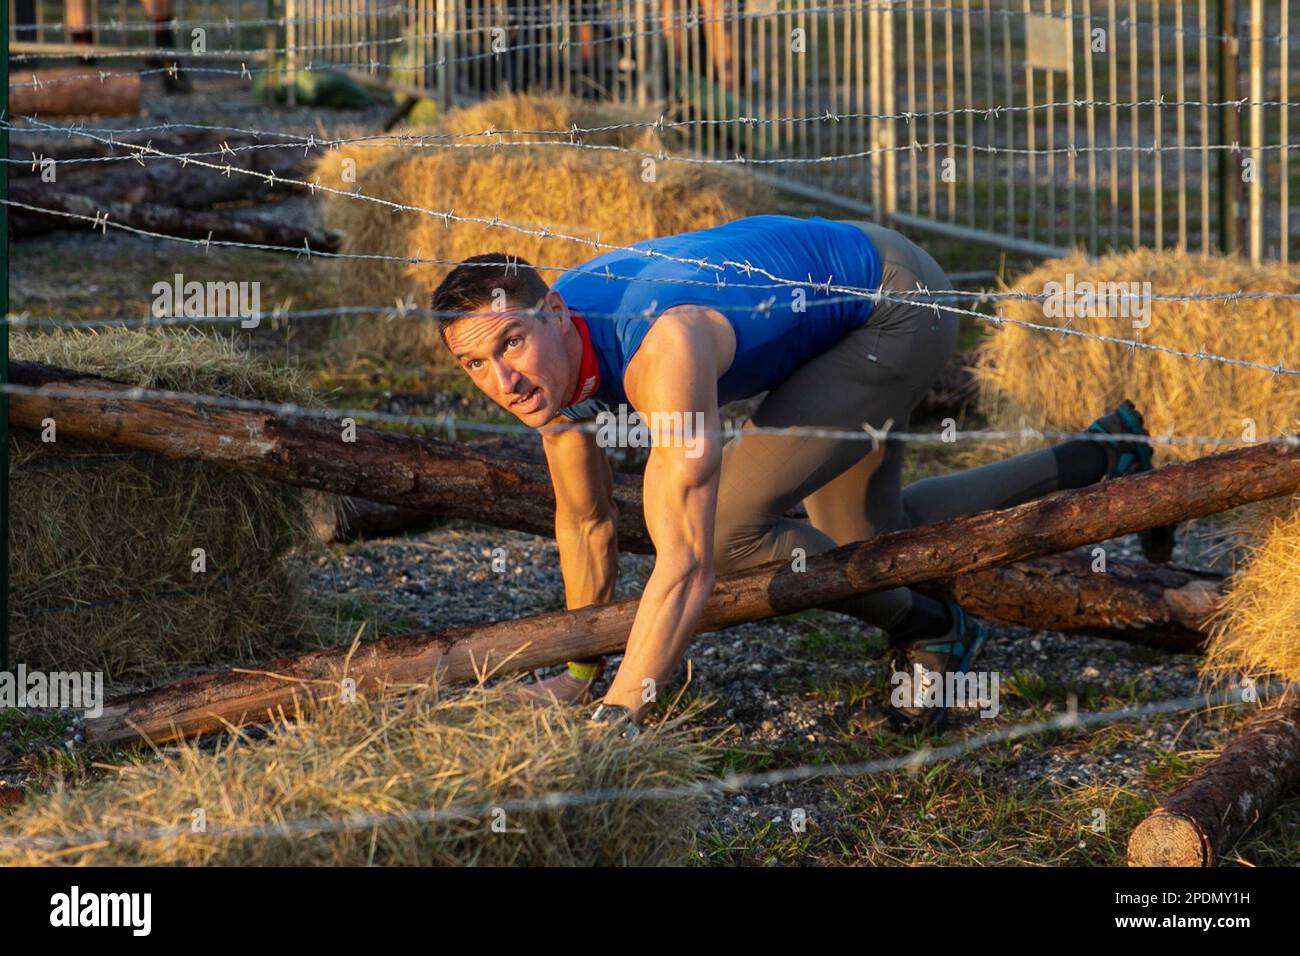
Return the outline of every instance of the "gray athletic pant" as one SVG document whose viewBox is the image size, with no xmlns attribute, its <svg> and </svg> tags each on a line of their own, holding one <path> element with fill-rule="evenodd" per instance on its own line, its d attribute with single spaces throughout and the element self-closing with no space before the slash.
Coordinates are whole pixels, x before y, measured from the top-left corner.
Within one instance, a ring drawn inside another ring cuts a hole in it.
<svg viewBox="0 0 1300 956">
<path fill-rule="evenodd" d="M 882 440 L 874 453 L 870 441 L 761 435 L 754 428 L 823 427 L 861 431 L 864 422 L 876 429 L 908 430 L 911 414 L 939 375 L 958 340 L 958 315 L 921 303 L 880 301 L 865 327 L 853 331 L 809 362 L 766 396 L 740 434 L 724 446 L 715 532 L 715 571 L 720 575 L 776 560 L 790 561 L 797 547 L 809 555 L 881 534 L 1026 501 L 1058 489 L 1058 466 L 1051 448 L 1032 451 L 995 463 L 899 487 L 905 442 Z M 900 233 L 868 223 L 854 222 L 868 234 L 883 258 L 882 290 L 951 289 L 950 280 L 930 255 Z M 906 617 L 914 599 L 910 589 L 901 587 L 843 601 L 827 609 L 851 614 L 888 632 Z M 802 499 L 811 521 L 787 518 L 784 513 Z"/>
</svg>

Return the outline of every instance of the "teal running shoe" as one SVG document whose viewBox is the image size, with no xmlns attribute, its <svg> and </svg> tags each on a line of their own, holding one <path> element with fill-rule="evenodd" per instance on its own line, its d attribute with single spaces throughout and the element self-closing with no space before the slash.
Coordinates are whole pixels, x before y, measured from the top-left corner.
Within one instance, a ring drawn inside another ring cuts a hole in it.
<svg viewBox="0 0 1300 956">
<path fill-rule="evenodd" d="M 894 671 L 888 714 L 896 729 L 906 732 L 936 733 L 947 723 L 953 702 L 946 699 L 947 674 L 968 672 L 987 639 L 987 627 L 954 602 L 945 601 L 954 622 L 948 633 L 943 636 L 903 643 L 894 647 L 890 665 Z"/>
<path fill-rule="evenodd" d="M 1107 437 L 1100 443 L 1107 456 L 1107 480 L 1153 470 L 1153 449 L 1149 442 L 1126 441 L 1120 436 L 1129 435 L 1149 437 L 1142 417 L 1130 400 L 1124 399 L 1116 408 L 1094 421 L 1087 430 Z M 1153 563 L 1166 563 L 1171 560 L 1176 538 L 1177 524 L 1143 530 L 1138 535 L 1144 558 Z"/>
</svg>

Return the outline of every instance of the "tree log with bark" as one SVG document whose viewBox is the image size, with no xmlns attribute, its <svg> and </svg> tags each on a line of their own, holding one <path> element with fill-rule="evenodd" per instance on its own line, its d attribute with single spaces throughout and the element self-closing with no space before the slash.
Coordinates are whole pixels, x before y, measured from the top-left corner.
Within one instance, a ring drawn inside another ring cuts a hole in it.
<svg viewBox="0 0 1300 956">
<path fill-rule="evenodd" d="M 1214 865 L 1255 824 L 1268 813 L 1281 797 L 1300 786 L 1300 703 L 1293 701 L 1261 710 L 1240 728 L 1219 756 L 1163 802 L 1159 808 L 1133 831 L 1128 842 L 1127 860 L 1130 866 L 1177 866 L 1206 867 Z"/>
<path fill-rule="evenodd" d="M 14 69 L 10 74 L 9 91 L 9 115 L 14 116 L 36 115 L 43 118 L 52 116 L 133 115 L 139 112 L 141 81 L 139 75 L 92 66 L 78 66 L 50 69 Z"/>
<path fill-rule="evenodd" d="M 918 584 L 915 589 L 934 598 L 954 600 L 975 616 L 1000 623 L 1060 632 L 1093 631 L 1130 642 L 1186 654 L 1200 650 L 1207 636 L 1207 624 L 1223 598 L 1224 574 L 1132 561 L 1109 560 L 1104 572 L 1094 570 L 1094 559 L 1085 553 L 1072 553 L 1034 559 L 942 580 Z"/>
<path fill-rule="evenodd" d="M 172 235 L 299 247 L 306 241 L 313 250 L 336 251 L 340 237 L 316 226 L 289 223 L 263 209 L 245 209 L 249 202 L 261 204 L 301 194 L 301 188 L 287 186 L 282 180 L 302 178 L 307 162 L 302 145 L 267 143 L 250 136 L 224 136 L 206 130 L 200 134 L 165 133 L 142 142 L 138 137 L 107 143 L 77 141 L 71 150 L 59 141 L 35 143 L 30 148 L 31 163 L 11 149 L 11 158 L 20 161 L 11 167 L 10 199 L 17 204 L 93 217 L 104 211 L 111 222 Z M 10 227 L 13 237 L 24 238 L 60 230 L 86 228 L 84 221 L 11 205 Z M 231 173 L 225 176 L 206 166 L 158 156 L 158 152 L 174 155 L 198 153 L 197 159 L 259 174 Z M 53 159 L 55 180 L 47 181 L 44 159 Z M 75 159 L 115 157 L 115 162 L 85 163 Z"/>
<path fill-rule="evenodd" d="M 287 222 L 268 214 L 234 215 L 223 211 L 205 212 L 145 202 L 104 201 L 93 197 L 59 190 L 49 190 L 30 196 L 27 204 L 38 208 L 29 210 L 15 204 L 10 211 L 24 214 L 15 224 L 15 236 L 29 236 L 73 223 L 85 228 L 95 228 L 89 220 L 103 219 L 108 223 L 179 237 L 295 247 L 306 245 L 313 251 L 330 252 L 340 248 L 339 234 L 312 226 L 302 226 Z M 39 210 L 69 213 L 72 217 L 53 215 Z"/>
</svg>

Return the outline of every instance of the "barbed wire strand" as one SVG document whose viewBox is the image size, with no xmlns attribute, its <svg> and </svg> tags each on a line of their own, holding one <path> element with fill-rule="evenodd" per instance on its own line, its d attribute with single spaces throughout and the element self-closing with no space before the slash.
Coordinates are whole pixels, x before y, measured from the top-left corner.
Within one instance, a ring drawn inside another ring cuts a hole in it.
<svg viewBox="0 0 1300 956">
<path fill-rule="evenodd" d="M 1103 335 L 1065 326 L 1053 326 L 1000 316 L 991 316 L 972 310 L 933 302 L 926 305 L 933 309 L 973 317 L 999 326 L 1008 324 L 1029 329 L 1102 342 L 1179 357 L 1267 371 L 1274 375 L 1300 375 L 1300 370 L 1286 367 L 1281 360 L 1274 364 L 1233 358 L 1203 351 L 1193 352 L 1132 339 Z M 375 254 L 340 253 L 311 250 L 304 239 L 304 249 L 269 244 L 237 242 L 233 240 L 197 239 L 171 236 L 109 221 L 106 215 L 96 217 L 35 206 L 4 198 L 3 203 L 12 207 L 90 222 L 106 231 L 108 226 L 134 234 L 207 246 L 213 245 L 312 255 L 331 258 L 398 261 L 408 263 L 458 264 L 451 260 L 383 256 Z M 534 235 L 569 240 L 588 245 L 633 252 L 699 267 L 718 268 L 715 263 L 669 256 L 652 250 L 627 247 L 541 230 L 531 230 L 496 218 L 462 217 L 447 212 L 433 214 L 439 217 L 505 228 Z M 822 289 L 827 293 L 840 292 L 875 301 L 894 301 L 915 305 L 914 300 L 877 289 L 835 285 L 832 281 L 792 280 L 781 279 L 752 264 L 726 261 L 728 265 L 746 273 L 757 272 L 776 280 L 776 285 L 789 288 Z M 577 272 L 622 281 L 654 281 L 641 277 L 625 277 L 606 271 L 584 272 L 581 267 L 533 266 L 539 271 Z M 674 284 L 700 285 L 719 288 L 725 286 L 725 279 L 712 282 L 697 280 L 673 280 Z M 345 196 L 359 197 L 363 194 L 329 190 Z M 388 206 L 403 206 L 386 200 L 374 200 Z M 417 207 L 402 207 L 427 214 L 431 212 Z"/>
<path fill-rule="evenodd" d="M 1127 101 L 1075 99 L 1016 106 L 966 107 L 895 113 L 834 112 L 828 109 L 819 114 L 796 116 L 758 117 L 748 116 L 667 120 L 662 115 L 655 121 L 629 121 L 582 128 L 575 123 L 564 129 L 519 129 L 490 127 L 481 131 L 417 133 L 406 131 L 331 138 L 283 131 L 208 124 L 169 122 L 139 127 L 88 127 L 78 123 L 67 126 L 45 124 L 40 127 L 22 126 L 0 120 L 14 133 L 45 135 L 71 135 L 75 133 L 104 133 L 122 135 L 184 129 L 288 137 L 307 147 L 334 149 L 340 146 L 376 142 L 376 148 L 399 148 L 408 143 L 508 135 L 531 135 L 578 136 L 636 129 L 661 130 L 695 126 L 717 126 L 740 125 L 751 127 L 813 122 L 836 123 L 854 120 L 901 121 L 909 123 L 924 119 L 968 115 L 994 120 L 1006 114 L 1070 108 L 1230 108 L 1300 106 L 1300 102 L 1273 100 L 1252 101 L 1248 98 L 1215 101 L 1169 100 L 1162 95 L 1158 99 Z M 235 151 L 242 149 L 289 148 L 293 143 L 260 143 L 231 147 Z M 113 142 L 115 146 L 131 148 L 132 144 Z M 1240 147 L 1243 151 L 1251 149 L 1248 143 Z M 9 159 L 14 164 L 28 161 Z"/>
<path fill-rule="evenodd" d="M 568 40 L 508 45 L 504 49 L 453 57 L 441 56 L 434 62 L 426 61 L 421 67 L 438 69 L 459 63 L 468 63 L 532 49 L 566 49 L 571 45 L 585 49 L 608 43 L 629 43 L 635 39 L 662 36 L 665 32 L 662 28 L 642 31 L 633 30 L 571 44 Z M 247 76 L 257 73 L 282 73 L 311 72 L 315 69 L 330 69 L 328 64 L 318 68 L 310 60 L 305 67 L 287 64 L 283 67 L 267 66 L 250 71 L 245 63 L 241 63 L 241 71 L 186 66 L 187 72 Z M 765 11 L 751 14 L 730 14 L 719 17 L 703 17 L 685 18 L 692 27 L 708 23 L 728 23 L 752 17 L 791 16 L 787 13 Z M 66 83 L 95 78 L 96 74 L 77 74 L 71 76 L 30 83 L 11 83 L 12 88 Z M 407 64 L 395 65 L 378 62 L 372 55 L 366 67 L 373 74 L 378 70 L 396 70 L 400 72 L 411 72 L 413 67 Z M 175 75 L 175 65 L 136 72 L 138 76 L 164 72 Z M 261 55 L 262 51 L 255 49 L 234 51 L 231 56 L 246 53 L 251 57 Z M 186 55 L 178 50 L 164 52 L 175 58 Z M 403 42 L 399 39 L 388 41 L 371 41 L 376 46 L 382 42 L 397 43 Z M 205 53 L 190 55 L 216 57 L 226 55 Z M 157 48 L 148 55 L 159 55 Z M 669 28 L 676 32 L 682 29 L 674 26 Z M 102 78 L 107 75 L 101 71 L 98 75 Z"/>
<path fill-rule="evenodd" d="M 230 29 L 322 23 L 355 17 L 352 13 L 327 15 L 230 20 L 229 16 L 219 20 L 181 20 L 174 17 L 164 23 L 173 30 L 183 27 L 214 27 Z M 1116 27 L 1125 31 L 1154 32 L 1221 42 L 1231 40 L 1251 42 L 1252 37 L 1203 31 L 1191 27 L 1165 23 L 1156 24 L 1123 16 L 1115 19 Z M 929 5 L 914 10 L 910 0 L 865 0 L 863 7 L 874 12 L 943 13 L 972 14 L 968 7 Z M 979 14 L 1007 20 L 1026 19 L 1031 16 L 1063 21 L 1102 22 L 1099 16 L 1055 10 L 1031 13 L 997 7 Z M 114 19 L 77 26 L 81 29 L 112 32 L 127 30 L 150 31 L 154 29 L 152 22 Z M 823 12 L 838 13 L 842 8 L 814 8 L 762 11 L 765 15 L 797 18 L 802 14 Z M 11 23 L 10 33 L 41 28 L 52 31 L 70 28 L 66 23 Z M 376 18 L 404 17 L 407 11 L 404 5 L 396 4 L 390 7 L 374 9 Z M 554 19 L 554 6 L 549 3 L 524 4 L 521 10 L 547 13 Z M 665 17 L 649 12 L 641 20 L 654 21 L 693 22 L 689 16 Z M 1279 32 L 1261 35 L 1261 42 L 1272 43 L 1293 39 L 1295 34 Z M 592 23 L 621 23 L 633 18 L 621 16 L 588 21 Z M 734 19 L 756 14 L 733 12 L 720 19 Z M 704 18 L 696 16 L 694 22 L 704 22 Z"/>
<path fill-rule="evenodd" d="M 12 395 L 66 399 L 126 401 L 174 401 L 238 411 L 254 412 L 285 418 L 306 418 L 330 421 L 363 420 L 414 427 L 437 428 L 507 434 L 529 434 L 537 432 L 531 425 L 468 421 L 447 413 L 440 415 L 408 415 L 357 408 L 313 408 L 290 403 L 216 396 L 196 396 L 192 393 L 132 386 L 117 389 L 67 388 L 46 385 L 34 386 L 8 382 L 0 384 L 0 392 Z M 1046 429 L 990 430 L 923 432 L 821 428 L 800 427 L 780 428 L 754 426 L 743 431 L 743 437 L 770 435 L 792 437 L 881 442 L 889 439 L 903 442 L 952 444 L 960 440 L 1034 441 L 1038 440 L 1113 442 L 1117 436 L 1086 431 L 1078 432 Z M 1292 447 L 1300 447 L 1300 435 L 1287 434 L 1250 438 L 1201 435 L 1123 435 L 1124 443 L 1154 445 L 1243 445 L 1276 444 Z M 690 435 L 742 439 L 740 429 L 700 429 L 690 429 Z M 599 434 L 606 426 L 599 421 L 577 421 L 566 424 L 568 429 Z"/>
<path fill-rule="evenodd" d="M 321 184 L 319 178 L 310 183 L 290 177 L 276 177 L 273 171 L 266 173 L 225 164 L 221 165 L 200 160 L 182 158 L 147 145 L 136 145 L 130 148 L 162 158 L 177 160 L 184 166 L 191 163 L 229 176 L 232 172 L 261 179 L 272 185 L 276 182 L 306 188 L 314 195 L 317 189 L 333 195 L 381 205 L 395 211 L 409 212 L 440 219 L 447 225 L 452 220 L 508 230 L 540 238 L 550 238 L 573 242 L 603 251 L 621 251 L 705 269 L 724 271 L 729 268 L 748 276 L 754 271 L 780 285 L 794 288 L 822 284 L 810 282 L 811 276 L 804 280 L 794 280 L 777 277 L 748 261 L 723 260 L 719 265 L 706 260 L 678 257 L 635 245 L 622 245 L 554 231 L 548 228 L 533 229 L 495 217 L 491 218 L 456 216 L 452 210 L 440 211 L 371 196 L 357 190 L 347 191 Z M 878 293 L 856 287 L 832 286 L 829 279 L 825 284 L 825 292 L 839 291 L 871 297 Z M 75 134 L 103 143 L 112 144 L 112 140 L 83 132 Z M 423 261 L 418 258 L 387 257 L 414 264 Z M 331 256 L 353 255 L 340 253 L 316 253 Z M 25 207 L 37 211 L 51 211 L 32 206 Z M 304 240 L 306 251 L 312 253 Z M 452 264 L 442 259 L 442 264 Z"/>
</svg>

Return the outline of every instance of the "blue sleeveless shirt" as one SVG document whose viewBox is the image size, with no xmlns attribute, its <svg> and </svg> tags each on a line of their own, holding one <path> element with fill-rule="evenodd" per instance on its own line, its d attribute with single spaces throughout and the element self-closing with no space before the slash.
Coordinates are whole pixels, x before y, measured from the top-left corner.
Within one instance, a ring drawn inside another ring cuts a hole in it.
<svg viewBox="0 0 1300 956">
<path fill-rule="evenodd" d="M 737 337 L 734 361 L 717 382 L 719 405 L 758 394 L 782 383 L 801 366 L 868 321 L 875 302 L 865 295 L 825 290 L 827 284 L 875 291 L 881 285 L 881 255 L 859 227 L 816 216 L 806 219 L 782 215 L 761 215 L 739 219 L 716 227 L 642 241 L 625 250 L 610 251 L 568 271 L 552 284 L 576 314 L 584 346 L 583 375 L 561 414 L 571 420 L 585 420 L 628 401 L 622 381 L 628 365 L 657 316 L 670 307 L 692 303 L 717 310 L 728 319 Z"/>
</svg>

